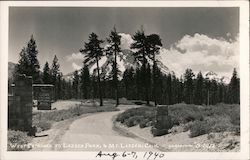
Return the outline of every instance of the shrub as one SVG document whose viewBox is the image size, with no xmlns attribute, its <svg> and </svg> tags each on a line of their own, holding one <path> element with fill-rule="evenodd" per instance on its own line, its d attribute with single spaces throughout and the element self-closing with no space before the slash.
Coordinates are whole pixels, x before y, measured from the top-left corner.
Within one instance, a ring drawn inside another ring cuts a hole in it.
<svg viewBox="0 0 250 160">
<path fill-rule="evenodd" d="M 226 132 L 224 131 L 231 132 L 237 132 L 235 133 L 239 132 L 239 131 L 240 126 L 239 125 L 235 125 L 231 123 L 231 118 L 229 116 L 225 116 L 221 117 L 217 116 L 213 118 L 216 120 L 216 124 L 215 122 L 212 128 L 211 126 L 211 130 L 214 132 Z"/>
<path fill-rule="evenodd" d="M 180 104 L 169 105 L 169 114 L 170 120 L 167 120 L 169 125 L 169 127 L 164 127 L 159 124 L 155 121 L 155 117 L 156 107 L 146 107 L 134 108 L 127 110 L 119 115 L 116 120 L 122 123 L 126 123 L 125 125 L 129 126 L 133 126 L 139 124 L 140 128 L 151 126 L 155 128 L 152 132 L 154 135 L 167 134 L 159 131 L 154 130 L 160 130 L 166 128 L 170 128 L 174 125 L 179 126 L 177 125 L 184 124 L 183 132 L 190 130 L 191 134 L 190 137 L 193 137 L 212 132 L 235 132 L 236 136 L 240 134 L 240 106 L 236 104 L 221 104 L 206 106 L 196 106 L 198 105 L 180 103 Z M 135 122 L 130 119 L 136 116 L 142 116 L 141 120 Z"/>
<path fill-rule="evenodd" d="M 230 119 L 230 122 L 235 125 L 240 126 L 240 108 L 241 107 L 237 106 L 233 108 L 232 108 L 228 115 L 229 115 Z"/>
<path fill-rule="evenodd" d="M 31 149 L 31 147 L 27 145 L 31 140 L 31 137 L 28 136 L 26 132 L 10 130 L 8 130 L 8 146 L 7 144 L 8 151 L 27 151 Z"/>
<path fill-rule="evenodd" d="M 177 104 L 169 106 L 169 114 L 172 118 L 173 123 L 176 125 L 188 123 L 188 122 L 198 120 L 202 121 L 204 119 L 203 114 L 200 108 L 199 108 L 195 105 L 189 105 L 181 103 L 182 104 Z"/>
<path fill-rule="evenodd" d="M 43 120 L 39 121 L 33 125 L 37 127 L 38 132 L 43 131 L 50 129 L 52 125 L 50 121 Z"/>
<path fill-rule="evenodd" d="M 125 125 L 128 127 L 136 126 L 137 125 L 142 121 L 143 117 L 144 116 L 135 116 L 131 117 L 125 121 Z"/>
<path fill-rule="evenodd" d="M 187 130 L 191 130 L 190 129 L 193 124 L 193 122 L 190 122 L 185 124 L 184 123 L 183 132 L 189 131 Z"/>
<path fill-rule="evenodd" d="M 192 137 L 196 137 L 204 134 L 209 133 L 209 127 L 210 127 L 208 123 L 205 121 L 195 121 L 190 128 L 190 135 L 188 136 Z"/>
<path fill-rule="evenodd" d="M 143 128 L 150 125 L 152 123 L 148 123 L 154 119 L 154 109 L 149 107 L 141 107 L 139 108 L 132 108 L 125 111 L 117 116 L 116 121 L 119 122 L 123 123 L 127 126 L 133 126 L 138 124 Z M 131 122 L 132 120 L 136 122 Z M 137 121 L 134 120 L 136 119 Z"/>
<path fill-rule="evenodd" d="M 150 125 L 150 123 L 148 123 L 152 120 L 148 119 L 144 119 L 140 121 L 139 127 L 142 128 L 149 127 Z"/>
<path fill-rule="evenodd" d="M 158 129 L 154 127 L 151 128 L 151 134 L 152 132 L 153 136 L 160 136 L 164 135 L 168 133 L 168 129 Z"/>
</svg>

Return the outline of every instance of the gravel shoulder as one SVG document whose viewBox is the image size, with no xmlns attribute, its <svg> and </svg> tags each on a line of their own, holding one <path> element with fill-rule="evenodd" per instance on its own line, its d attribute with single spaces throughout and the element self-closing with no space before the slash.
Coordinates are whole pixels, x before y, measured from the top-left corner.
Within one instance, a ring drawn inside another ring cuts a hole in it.
<svg viewBox="0 0 250 160">
<path fill-rule="evenodd" d="M 63 121 L 53 123 L 51 129 L 37 133 L 35 139 L 34 137 L 31 143 L 33 145 L 34 145 L 31 150 L 32 151 L 48 151 L 61 150 L 58 148 L 56 148 L 56 145 L 60 143 L 59 142 L 62 137 L 66 132 L 69 128 L 69 127 L 75 120 L 86 117 L 95 113 L 90 113 L 92 114 L 85 114 L 78 117 L 71 118 Z"/>
</svg>

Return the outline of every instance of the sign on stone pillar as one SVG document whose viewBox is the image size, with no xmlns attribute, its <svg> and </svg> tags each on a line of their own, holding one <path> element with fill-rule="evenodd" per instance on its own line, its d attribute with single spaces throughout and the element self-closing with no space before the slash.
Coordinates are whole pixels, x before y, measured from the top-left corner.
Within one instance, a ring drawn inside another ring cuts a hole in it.
<svg viewBox="0 0 250 160">
<path fill-rule="evenodd" d="M 156 110 L 155 122 L 153 128 L 152 126 L 152 130 L 151 130 L 154 136 L 160 136 L 168 133 L 168 128 L 169 130 L 172 126 L 172 123 L 171 118 L 168 113 L 168 106 L 158 106 Z"/>
<path fill-rule="evenodd" d="M 8 116 L 9 124 L 9 128 L 14 129 L 22 130 L 24 131 L 28 131 L 31 129 L 32 125 L 32 107 L 33 103 L 32 88 L 32 77 L 30 76 L 23 75 L 19 75 L 16 80 L 15 82 L 14 93 L 12 96 L 9 96 L 9 102 L 8 107 L 9 105 L 9 118 Z"/>
<path fill-rule="evenodd" d="M 51 104 L 54 98 L 53 99 L 54 95 L 54 85 L 46 84 L 34 84 L 33 86 L 35 99 L 37 100 L 37 109 L 40 110 L 51 110 Z"/>
</svg>

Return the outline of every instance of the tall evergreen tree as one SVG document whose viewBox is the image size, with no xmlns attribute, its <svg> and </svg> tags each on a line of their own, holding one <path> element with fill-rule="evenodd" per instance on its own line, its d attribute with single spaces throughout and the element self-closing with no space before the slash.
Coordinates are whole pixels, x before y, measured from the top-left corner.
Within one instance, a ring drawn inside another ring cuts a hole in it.
<svg viewBox="0 0 250 160">
<path fill-rule="evenodd" d="M 214 104 L 218 103 L 218 97 L 219 99 L 218 95 L 219 97 L 218 92 L 218 82 L 214 79 L 211 80 L 210 93 L 211 91 L 210 95 L 211 93 L 210 104 L 214 105 Z"/>
<path fill-rule="evenodd" d="M 142 69 L 138 67 L 139 68 L 136 68 L 135 78 L 136 84 L 136 99 L 144 99 L 145 97 L 143 93 L 143 84 L 146 84 L 144 83 L 146 82 L 143 83 L 144 79 L 142 77 Z"/>
<path fill-rule="evenodd" d="M 46 61 L 45 65 L 44 65 L 42 77 L 43 83 L 48 84 L 52 83 L 51 82 L 51 77 L 49 65 L 47 61 Z"/>
<path fill-rule="evenodd" d="M 106 50 L 107 56 L 108 54 L 109 59 L 111 59 L 113 65 L 112 66 L 114 74 L 113 76 L 113 80 L 115 88 L 116 104 L 117 107 L 119 104 L 119 99 L 118 82 L 118 72 L 117 57 L 118 55 L 121 51 L 120 45 L 121 43 L 121 37 L 116 30 L 115 26 L 107 39 L 109 45 Z"/>
<path fill-rule="evenodd" d="M 33 80 L 33 83 L 41 83 L 40 73 L 39 68 L 40 70 L 39 60 L 38 62 L 37 56 L 38 52 L 36 42 L 33 37 L 33 34 L 28 42 L 27 47 L 25 47 L 21 50 L 20 54 L 20 58 L 18 64 L 16 68 L 16 74 L 25 74 L 28 76 L 32 76 Z"/>
<path fill-rule="evenodd" d="M 51 69 L 52 83 L 53 84 L 55 85 L 56 84 L 57 76 L 59 75 L 60 69 L 59 70 L 60 66 L 57 56 L 55 54 L 52 64 Z"/>
<path fill-rule="evenodd" d="M 137 63 L 141 64 L 142 67 L 140 68 L 142 69 L 141 76 L 142 79 L 145 79 L 147 75 L 146 74 L 146 66 L 148 62 L 147 58 L 148 58 L 147 48 L 146 36 L 142 27 L 141 30 L 137 31 L 135 34 L 132 38 L 134 41 L 131 45 L 131 49 L 135 49 L 137 51 L 133 52 L 133 56 L 134 56 Z M 149 104 L 149 84 L 147 84 L 147 81 L 142 81 L 142 85 L 144 89 L 145 101 L 146 99 L 147 104 Z"/>
<path fill-rule="evenodd" d="M 85 65 L 82 69 L 81 74 L 81 89 L 83 94 L 82 97 L 86 99 L 89 98 L 90 98 L 90 94 L 91 90 L 90 85 L 91 87 L 91 79 L 88 67 L 86 66 Z"/>
<path fill-rule="evenodd" d="M 194 103 L 193 102 L 193 91 L 194 87 L 193 80 L 194 74 L 191 69 L 186 69 L 184 76 L 184 101 L 188 104 Z"/>
<path fill-rule="evenodd" d="M 152 80 L 153 84 L 153 98 L 155 103 L 155 107 L 157 105 L 156 96 L 157 96 L 155 92 L 156 88 L 157 83 L 154 82 L 158 81 L 156 79 L 157 77 L 156 76 L 157 62 L 155 57 L 158 53 L 159 54 L 160 47 L 162 46 L 162 43 L 159 35 L 155 34 L 151 34 L 151 35 L 146 36 L 146 43 L 147 47 L 146 47 L 148 55 L 149 53 L 149 58 L 151 58 L 153 62 L 153 76 Z"/>
<path fill-rule="evenodd" d="M 91 33 L 89 36 L 89 42 L 84 44 L 84 49 L 80 49 L 80 52 L 84 54 L 85 54 L 86 59 L 84 60 L 84 64 L 88 66 L 96 63 L 97 67 L 97 71 L 98 81 L 99 90 L 100 106 L 103 106 L 102 89 L 101 85 L 100 72 L 99 61 L 103 55 L 103 48 L 100 46 L 103 42 L 103 40 L 99 40 L 97 35 L 95 33 Z"/>
<path fill-rule="evenodd" d="M 162 99 L 165 99 L 165 96 L 163 94 L 164 85 L 163 80 L 164 82 L 164 77 L 161 71 L 158 67 L 159 66 L 156 66 L 154 76 L 155 76 L 154 83 L 158 85 L 154 85 L 153 98 L 154 98 L 153 100 L 160 104 L 164 104 Z"/>
<path fill-rule="evenodd" d="M 211 98 L 210 94 L 211 96 L 211 90 L 210 92 L 211 88 L 211 82 L 206 76 L 205 82 L 205 86 L 206 98 L 205 102 L 206 100 L 206 105 L 210 105 Z"/>
<path fill-rule="evenodd" d="M 18 62 L 18 63 L 15 68 L 15 75 L 13 76 L 17 76 L 17 74 L 24 74 L 29 75 L 30 73 L 30 62 L 25 48 L 23 48 L 20 53 L 19 56 L 20 54 L 20 58 Z"/>
<path fill-rule="evenodd" d="M 172 93 L 172 104 L 178 103 L 178 95 L 179 89 L 178 91 L 179 87 L 179 83 L 178 79 L 175 75 L 174 72 L 171 77 L 172 77 L 172 83 L 171 81 L 172 85 L 172 89 L 171 87 Z"/>
<path fill-rule="evenodd" d="M 31 35 L 31 37 L 27 45 L 26 50 L 29 60 L 30 64 L 30 72 L 31 73 L 27 74 L 33 77 L 33 83 L 37 83 L 41 82 L 40 77 L 40 73 L 39 68 L 40 70 L 40 65 L 38 60 L 37 58 L 38 52 L 36 42 L 34 39 L 33 35 Z"/>
<path fill-rule="evenodd" d="M 167 87 L 166 85 L 167 89 L 167 93 L 168 97 L 167 95 L 168 99 L 167 98 L 168 102 L 167 104 L 172 105 L 172 95 L 173 97 L 172 92 L 172 78 L 171 74 L 168 74 L 167 77 L 166 82 L 167 80 Z"/>
<path fill-rule="evenodd" d="M 123 76 L 123 80 L 125 87 L 125 94 L 126 98 L 130 99 L 134 99 L 138 97 L 136 97 L 136 91 L 135 82 L 134 78 L 135 79 L 134 75 L 135 76 L 134 70 L 131 66 L 131 68 L 127 68 L 124 72 Z"/>
<path fill-rule="evenodd" d="M 239 104 L 240 102 L 240 81 L 238 77 L 238 75 L 235 67 L 233 71 L 233 72 L 229 85 L 229 95 L 230 99 L 229 102 L 232 103 Z"/>
<path fill-rule="evenodd" d="M 74 70 L 73 79 L 73 83 L 72 88 L 73 86 L 73 92 L 74 98 L 78 99 L 79 97 L 79 84 L 80 80 L 79 75 L 77 69 L 75 72 Z"/>
<path fill-rule="evenodd" d="M 203 86 L 204 80 L 203 76 L 201 72 L 200 71 L 197 75 L 197 77 L 195 83 L 195 89 L 194 93 L 195 91 L 194 95 L 195 95 L 194 99 L 194 103 L 200 105 L 203 103 Z"/>
<path fill-rule="evenodd" d="M 50 73 L 51 75 L 51 82 L 54 86 L 55 90 L 55 99 L 57 100 L 59 98 L 59 94 L 58 90 L 59 90 L 57 83 L 59 74 L 60 74 L 60 66 L 57 56 L 55 55 L 53 59 L 53 60 Z"/>
<path fill-rule="evenodd" d="M 63 95 L 62 94 L 63 89 L 62 86 L 62 77 L 63 75 L 60 71 L 57 77 L 56 83 L 57 93 L 57 97 L 58 99 L 62 99 Z"/>
</svg>

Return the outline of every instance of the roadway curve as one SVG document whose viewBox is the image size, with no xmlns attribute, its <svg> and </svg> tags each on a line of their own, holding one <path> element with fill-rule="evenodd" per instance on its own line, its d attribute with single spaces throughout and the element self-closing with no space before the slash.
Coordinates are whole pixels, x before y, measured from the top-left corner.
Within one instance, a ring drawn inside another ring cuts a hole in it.
<svg viewBox="0 0 250 160">
<path fill-rule="evenodd" d="M 59 145 L 60 144 L 64 146 L 60 150 L 77 151 L 115 151 L 156 151 L 156 149 L 151 145 L 130 137 L 124 136 L 113 130 L 113 119 L 116 115 L 123 111 L 116 111 L 114 112 L 104 112 L 95 114 L 75 120 L 70 126 L 69 128 L 59 141 Z"/>
</svg>

